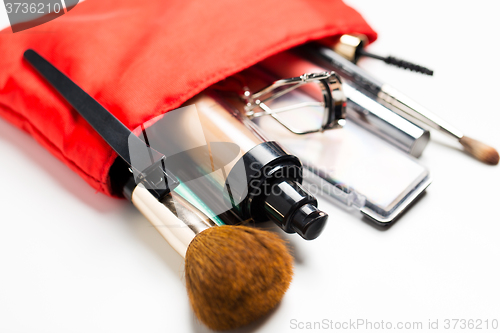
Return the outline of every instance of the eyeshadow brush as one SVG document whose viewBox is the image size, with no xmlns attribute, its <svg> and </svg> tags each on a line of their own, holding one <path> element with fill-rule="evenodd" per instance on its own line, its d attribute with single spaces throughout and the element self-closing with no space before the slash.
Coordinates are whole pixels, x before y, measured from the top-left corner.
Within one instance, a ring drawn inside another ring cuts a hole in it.
<svg viewBox="0 0 500 333">
<path fill-rule="evenodd" d="M 336 71 L 341 77 L 349 82 L 357 89 L 370 96 L 382 104 L 401 116 L 420 125 L 439 131 L 456 140 L 462 145 L 464 150 L 477 159 L 487 164 L 496 165 L 499 163 L 499 154 L 494 148 L 483 143 L 464 135 L 461 131 L 452 126 L 430 111 L 389 85 L 378 81 L 362 69 L 329 48 L 316 43 L 312 43 L 300 48 L 300 52 L 306 55 L 307 58 L 328 69 Z"/>
</svg>

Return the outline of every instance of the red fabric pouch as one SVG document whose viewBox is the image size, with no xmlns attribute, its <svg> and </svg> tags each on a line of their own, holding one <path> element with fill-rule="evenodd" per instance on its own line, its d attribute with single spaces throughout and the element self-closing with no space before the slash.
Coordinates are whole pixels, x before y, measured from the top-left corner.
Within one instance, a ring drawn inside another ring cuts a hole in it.
<svg viewBox="0 0 500 333">
<path fill-rule="evenodd" d="M 0 115 L 33 136 L 37 141 L 76 172 L 94 188 L 107 194 L 112 194 L 108 171 L 117 155 L 70 105 L 23 60 L 23 52 L 31 47 L 61 70 L 111 112 L 129 128 L 135 128 L 150 119 L 178 107 L 184 102 L 211 85 L 276 53 L 309 41 L 352 32 L 366 34 L 371 42 L 376 38 L 376 34 L 357 12 L 339 0 L 262 0 L 252 1 L 214 0 L 209 2 L 177 0 L 87 0 L 57 19 L 22 32 L 12 33 L 7 29 L 0 34 Z"/>
</svg>

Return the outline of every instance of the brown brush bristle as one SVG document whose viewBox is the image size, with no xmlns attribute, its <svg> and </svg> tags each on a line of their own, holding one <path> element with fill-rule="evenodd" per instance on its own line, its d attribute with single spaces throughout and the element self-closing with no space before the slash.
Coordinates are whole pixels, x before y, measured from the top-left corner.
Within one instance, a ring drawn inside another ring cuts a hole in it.
<svg viewBox="0 0 500 333">
<path fill-rule="evenodd" d="M 241 226 L 220 226 L 207 229 L 195 237 L 187 249 L 185 264 L 186 285 L 191 305 L 196 315 L 205 325 L 214 330 L 225 330 L 237 328 L 248 324 L 266 314 L 278 304 L 288 288 L 292 278 L 293 270 L 293 258 L 290 254 L 284 241 L 272 232 Z"/>
<path fill-rule="evenodd" d="M 481 142 L 466 136 L 463 136 L 459 141 L 462 145 L 466 151 L 479 160 L 487 164 L 493 165 L 497 165 L 499 162 L 499 155 L 497 151 L 492 147 L 485 144 Z"/>
</svg>

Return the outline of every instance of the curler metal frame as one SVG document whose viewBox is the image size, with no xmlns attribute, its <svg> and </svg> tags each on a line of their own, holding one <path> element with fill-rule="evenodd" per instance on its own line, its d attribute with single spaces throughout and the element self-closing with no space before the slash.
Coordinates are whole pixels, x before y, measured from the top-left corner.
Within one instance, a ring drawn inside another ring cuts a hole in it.
<svg viewBox="0 0 500 333">
<path fill-rule="evenodd" d="M 335 72 L 331 71 L 330 72 L 306 73 L 300 76 L 286 79 L 277 80 L 267 87 L 257 92 L 252 94 L 246 86 L 243 90 L 243 93 L 241 97 L 245 103 L 245 109 L 246 115 L 250 119 L 267 115 L 270 115 L 291 132 L 300 135 L 317 132 L 322 132 L 329 129 L 341 128 L 345 125 L 346 105 L 346 97 L 342 90 L 342 84 L 340 79 Z M 322 122 L 320 127 L 316 129 L 303 131 L 298 130 L 287 124 L 280 118 L 278 114 L 284 112 L 293 110 L 309 106 L 320 106 L 324 107 L 324 112 Z M 323 100 L 322 102 L 315 102 L 299 103 L 291 106 L 271 109 L 266 103 L 278 98 L 308 83 L 317 83 L 321 89 Z M 262 111 L 255 111 L 258 107 Z"/>
</svg>

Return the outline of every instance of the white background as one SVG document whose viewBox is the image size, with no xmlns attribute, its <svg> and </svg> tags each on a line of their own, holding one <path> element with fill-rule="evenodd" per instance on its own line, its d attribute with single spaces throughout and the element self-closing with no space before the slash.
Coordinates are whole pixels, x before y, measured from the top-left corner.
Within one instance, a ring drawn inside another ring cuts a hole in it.
<svg viewBox="0 0 500 333">
<path fill-rule="evenodd" d="M 0 195 L 0 332 L 204 332 L 209 331 L 196 321 L 189 307 L 183 279 L 183 261 L 137 211 L 127 201 L 109 198 L 93 190 L 76 175 L 23 132 L 0 119 L 0 172 L 2 176 Z M 434 180 L 426 195 L 390 229 L 382 231 L 320 199 L 320 207 L 330 213 L 330 223 L 319 239 L 308 243 L 296 235 L 288 237 L 295 255 L 295 278 L 281 304 L 270 316 L 238 332 L 295 332 L 291 325 L 293 319 L 303 322 L 327 320 L 340 321 L 364 319 L 374 322 L 422 321 L 425 329 L 429 319 L 438 320 L 442 328 L 445 319 L 500 319 L 500 220 L 498 216 L 500 176 L 500 168 L 484 165 L 459 151 L 459 145 L 436 134 L 419 161 L 431 170 Z M 360 65 L 432 110 L 473 137 L 500 148 L 499 48 L 498 43 L 500 6 L 498 1 L 452 1 L 348 0 L 349 4 L 359 10 L 379 34 L 379 40 L 368 48 L 372 51 L 411 60 L 435 70 L 434 78 L 391 68 L 375 60 L 363 60 Z M 3 6 L 0 12 L 0 26 L 9 26 Z"/>
</svg>

